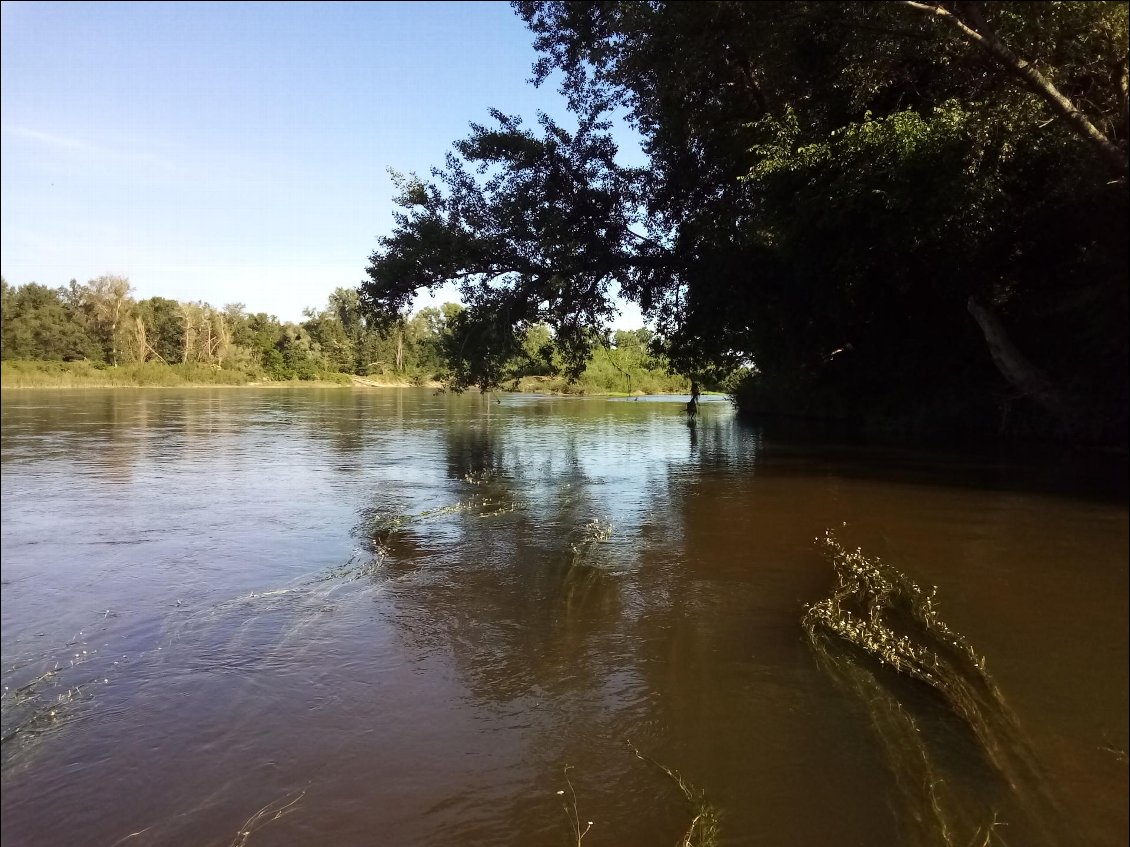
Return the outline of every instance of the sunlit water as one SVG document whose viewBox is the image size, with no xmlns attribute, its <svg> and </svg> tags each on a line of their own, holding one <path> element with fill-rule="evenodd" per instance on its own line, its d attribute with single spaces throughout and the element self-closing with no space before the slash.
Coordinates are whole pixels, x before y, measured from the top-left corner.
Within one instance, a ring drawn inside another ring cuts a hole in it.
<svg viewBox="0 0 1130 847">
<path fill-rule="evenodd" d="M 634 755 L 627 741 L 701 790 L 721 816 L 721 843 L 769 845 L 904 844 L 909 814 L 864 705 L 833 683 L 815 661 L 799 623 L 805 605 L 828 594 L 832 570 L 813 542 L 827 528 L 937 590 L 942 614 L 980 650 L 1013 710 L 1079 843 L 1113 845 L 1127 842 L 1127 508 L 1124 498 L 1093 496 L 1089 482 L 992 462 L 784 441 L 734 420 L 726 402 L 704 402 L 696 426 L 688 427 L 680 398 L 641 402 L 383 391 L 234 389 L 185 391 L 5 392 L 3 399 L 3 845 L 576 844 L 572 822 L 588 829 L 584 845 L 673 845 L 692 816 L 674 780 Z M 930 742 L 948 758 L 949 778 L 985 786 L 1007 844 L 1012 806 L 952 726 Z"/>
</svg>

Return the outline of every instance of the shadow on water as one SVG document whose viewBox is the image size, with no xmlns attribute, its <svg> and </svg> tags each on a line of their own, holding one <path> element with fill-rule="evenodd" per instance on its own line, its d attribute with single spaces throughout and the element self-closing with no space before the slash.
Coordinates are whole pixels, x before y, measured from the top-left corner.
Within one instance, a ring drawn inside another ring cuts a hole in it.
<svg viewBox="0 0 1130 847">
<path fill-rule="evenodd" d="M 1010 490 L 1037 492 L 1095 500 L 1124 502 L 1130 494 L 1130 455 L 1123 451 L 1107 451 L 1033 442 L 1005 445 L 959 443 L 933 446 L 866 439 L 834 423 L 784 418 L 763 420 L 734 418 L 735 426 L 755 433 L 766 446 L 765 459 L 776 467 L 803 474 L 824 470 L 849 477 L 888 482 L 951 486 L 979 490 Z"/>
</svg>

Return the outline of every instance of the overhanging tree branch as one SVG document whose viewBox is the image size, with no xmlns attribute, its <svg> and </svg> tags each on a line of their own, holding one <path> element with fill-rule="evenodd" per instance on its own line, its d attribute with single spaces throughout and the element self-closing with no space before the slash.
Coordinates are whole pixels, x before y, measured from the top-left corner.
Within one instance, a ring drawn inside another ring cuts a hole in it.
<svg viewBox="0 0 1130 847">
<path fill-rule="evenodd" d="M 968 24 L 960 17 L 941 5 L 913 0 L 902 0 L 904 5 L 942 20 L 957 30 L 966 41 L 972 43 L 985 52 L 1009 73 L 1023 82 L 1026 86 L 1050 105 L 1054 112 L 1067 122 L 1072 129 L 1091 145 L 1123 181 L 1127 179 L 1128 167 L 1127 153 L 1105 135 L 1085 114 L 1030 62 L 1014 53 L 992 30 L 981 17 L 975 6 L 968 4 L 970 17 L 977 28 Z"/>
</svg>

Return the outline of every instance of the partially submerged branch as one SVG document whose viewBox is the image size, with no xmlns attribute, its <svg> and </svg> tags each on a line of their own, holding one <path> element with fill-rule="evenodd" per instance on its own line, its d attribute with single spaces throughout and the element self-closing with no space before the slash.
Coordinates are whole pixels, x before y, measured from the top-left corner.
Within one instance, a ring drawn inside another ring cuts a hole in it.
<svg viewBox="0 0 1130 847">
<path fill-rule="evenodd" d="M 1023 396 L 1029 397 L 1046 411 L 1050 413 L 1063 425 L 1067 425 L 1072 421 L 1067 405 L 1058 391 L 1048 378 L 1037 369 L 1013 344 L 1007 332 L 994 313 L 971 296 L 967 302 L 967 309 L 978 325 L 984 337 L 994 363 L 1007 382 Z"/>
</svg>

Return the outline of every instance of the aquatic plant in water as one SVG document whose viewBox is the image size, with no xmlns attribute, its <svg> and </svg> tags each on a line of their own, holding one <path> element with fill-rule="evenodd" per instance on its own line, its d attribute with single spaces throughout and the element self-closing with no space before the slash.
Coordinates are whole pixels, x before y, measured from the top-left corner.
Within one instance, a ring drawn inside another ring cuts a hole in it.
<svg viewBox="0 0 1130 847">
<path fill-rule="evenodd" d="M 582 526 L 577 534 L 577 540 L 571 543 L 570 547 L 572 552 L 571 565 L 576 565 L 587 561 L 591 558 L 590 554 L 594 547 L 607 541 L 613 536 L 614 525 L 610 522 L 595 518 Z"/>
<path fill-rule="evenodd" d="M 564 776 L 568 791 L 568 797 L 566 797 L 566 790 L 562 789 L 557 791 L 558 796 L 562 797 L 562 807 L 567 817 L 576 847 L 581 847 L 584 838 L 594 825 L 594 821 L 587 821 L 583 829 L 581 821 L 576 793 L 568 774 L 573 765 L 564 765 Z"/>
<path fill-rule="evenodd" d="M 659 770 L 674 782 L 682 794 L 692 818 L 688 827 L 678 842 L 678 847 L 710 847 L 717 844 L 720 836 L 720 818 L 718 810 L 708 801 L 704 791 L 692 785 L 681 774 L 638 750 L 629 739 L 625 743 L 636 757 Z"/>
<path fill-rule="evenodd" d="M 637 758 L 660 771 L 675 783 L 686 802 L 691 818 L 690 824 L 677 843 L 678 847 L 714 847 L 718 842 L 720 832 L 718 811 L 706 798 L 705 793 L 688 782 L 681 774 L 638 750 L 630 740 L 625 740 L 627 747 Z M 594 825 L 594 821 L 582 821 L 577 796 L 569 774 L 573 766 L 566 764 L 563 769 L 566 787 L 556 792 L 561 799 L 562 807 L 569 825 L 573 844 L 579 847 Z"/>
<path fill-rule="evenodd" d="M 1059 812 L 1015 716 L 988 672 L 985 660 L 964 636 L 954 631 L 938 614 L 935 589 L 927 591 L 897 569 L 857 549 L 849 552 L 830 531 L 816 541 L 834 568 L 835 583 L 830 596 L 807 607 L 801 622 L 819 663 L 832 679 L 865 705 L 907 808 L 902 823 L 914 830 L 905 834 L 917 844 L 967 845 L 1001 843 L 999 810 L 985 805 L 987 798 L 963 794 L 946 778 L 937 743 L 924 728 L 922 718 L 891 683 L 901 676 L 925 684 L 950 714 L 971 731 L 976 748 L 1006 789 L 999 799 L 1009 800 L 1026 819 L 1034 837 L 1061 844 Z M 895 673 L 884 677 L 883 667 Z"/>
<path fill-rule="evenodd" d="M 87 634 L 80 630 L 63 646 L 69 655 L 58 658 L 43 657 L 19 663 L 5 669 L 5 680 L 0 698 L 0 765 L 5 771 L 20 761 L 44 739 L 63 730 L 84 716 L 89 711 L 96 687 L 108 684 L 110 671 L 96 648 L 89 644 Z M 32 667 L 44 667 L 51 666 L 30 680 L 21 674 Z M 86 666 L 97 659 L 101 668 L 94 671 Z"/>
<path fill-rule="evenodd" d="M 289 796 L 270 802 L 247 819 L 231 843 L 230 847 L 245 847 L 253 834 L 256 830 L 293 812 L 306 793 L 305 789 L 292 798 Z"/>
</svg>

